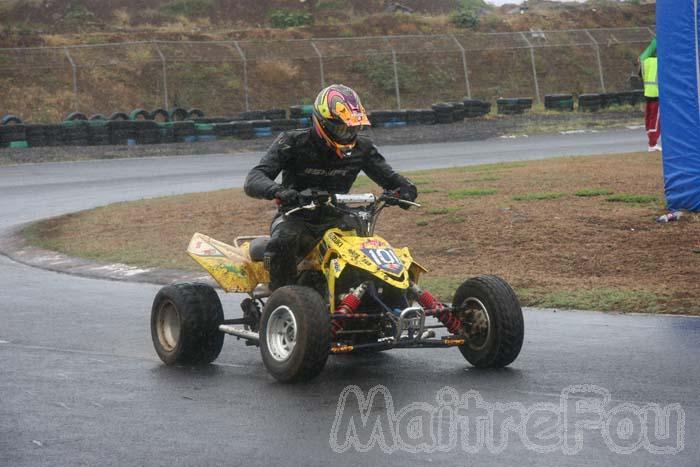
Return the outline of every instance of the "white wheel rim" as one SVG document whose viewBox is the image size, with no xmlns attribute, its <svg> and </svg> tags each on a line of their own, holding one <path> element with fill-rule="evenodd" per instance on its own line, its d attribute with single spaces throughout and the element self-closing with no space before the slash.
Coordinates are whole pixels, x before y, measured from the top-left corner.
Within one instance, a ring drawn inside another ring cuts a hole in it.
<svg viewBox="0 0 700 467">
<path fill-rule="evenodd" d="M 175 306 L 170 302 L 166 302 L 161 306 L 158 317 L 157 326 L 157 332 L 159 341 L 161 345 L 166 351 L 170 352 L 174 350 L 178 343 L 180 335 L 180 320 Z"/>
<path fill-rule="evenodd" d="M 486 335 L 481 345 L 476 345 L 470 338 L 467 342 L 467 344 L 472 350 L 477 351 L 481 350 L 485 348 L 490 339 L 492 330 L 489 313 L 486 307 L 481 300 L 474 297 L 469 297 L 462 303 L 469 305 L 471 305 L 469 309 L 481 314 L 481 316 L 485 322 L 487 329 Z M 473 307 L 474 304 L 477 307 Z"/>
<path fill-rule="evenodd" d="M 297 332 L 297 325 L 295 317 L 292 311 L 286 306 L 278 306 L 271 314 L 267 322 L 266 331 L 266 339 L 267 347 L 272 357 L 277 361 L 282 362 L 287 360 L 292 354 L 296 344 Z"/>
</svg>

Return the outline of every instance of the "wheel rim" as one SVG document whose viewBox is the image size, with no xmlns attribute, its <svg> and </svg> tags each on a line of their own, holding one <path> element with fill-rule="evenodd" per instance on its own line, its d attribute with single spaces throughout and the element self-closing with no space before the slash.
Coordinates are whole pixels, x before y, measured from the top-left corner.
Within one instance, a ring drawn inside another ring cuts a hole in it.
<svg viewBox="0 0 700 467">
<path fill-rule="evenodd" d="M 162 348 L 168 352 L 174 351 L 178 343 L 180 335 L 180 319 L 176 308 L 172 302 L 168 301 L 161 305 L 159 310 L 156 324 L 158 339 Z"/>
<path fill-rule="evenodd" d="M 478 351 L 484 349 L 489 341 L 492 330 L 489 313 L 487 308 L 482 301 L 474 297 L 470 297 L 462 302 L 466 307 L 465 317 L 466 316 L 465 330 L 468 337 L 467 346 L 474 351 Z"/>
<path fill-rule="evenodd" d="M 272 357 L 276 360 L 280 362 L 286 361 L 292 354 L 296 344 L 297 332 L 297 323 L 293 312 L 286 306 L 280 306 L 273 311 L 268 320 L 266 328 L 266 339 L 267 347 Z"/>
</svg>

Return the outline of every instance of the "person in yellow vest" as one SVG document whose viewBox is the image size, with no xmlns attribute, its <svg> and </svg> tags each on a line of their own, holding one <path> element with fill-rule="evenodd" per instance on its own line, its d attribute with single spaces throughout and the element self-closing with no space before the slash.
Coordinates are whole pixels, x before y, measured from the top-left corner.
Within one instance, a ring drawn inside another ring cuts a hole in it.
<svg viewBox="0 0 700 467">
<path fill-rule="evenodd" d="M 646 103 L 645 110 L 645 126 L 648 138 L 649 152 L 662 150 L 660 142 L 661 129 L 660 125 L 659 110 L 658 69 L 656 47 L 656 40 L 655 37 L 639 58 L 640 72 L 644 85 L 644 94 Z"/>
</svg>

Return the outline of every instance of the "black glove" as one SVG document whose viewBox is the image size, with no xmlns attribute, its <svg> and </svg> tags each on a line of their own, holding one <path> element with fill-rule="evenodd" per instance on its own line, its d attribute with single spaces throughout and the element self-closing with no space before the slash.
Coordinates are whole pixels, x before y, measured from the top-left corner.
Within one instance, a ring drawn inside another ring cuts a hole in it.
<svg viewBox="0 0 700 467">
<path fill-rule="evenodd" d="M 416 186 L 407 180 L 406 182 L 399 186 L 398 195 L 401 199 L 413 202 L 417 199 L 418 194 Z M 404 209 L 409 209 L 411 205 L 401 204 L 399 205 Z"/>
<path fill-rule="evenodd" d="M 288 189 L 282 188 L 275 193 L 275 197 L 278 201 L 281 206 L 286 207 L 295 207 L 299 205 L 299 192 L 293 189 Z"/>
</svg>

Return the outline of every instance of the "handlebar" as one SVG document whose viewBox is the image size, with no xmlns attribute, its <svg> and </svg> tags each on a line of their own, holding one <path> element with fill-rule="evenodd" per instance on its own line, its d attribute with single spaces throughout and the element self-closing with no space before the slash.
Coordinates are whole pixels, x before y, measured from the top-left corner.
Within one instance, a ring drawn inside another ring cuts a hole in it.
<svg viewBox="0 0 700 467">
<path fill-rule="evenodd" d="M 327 192 L 305 190 L 300 193 L 302 199 L 311 200 L 306 204 L 286 211 L 283 215 L 288 216 L 294 213 L 305 210 L 314 210 L 321 206 L 329 206 L 338 209 L 337 204 L 373 204 L 377 205 L 381 203 L 388 205 L 406 205 L 410 206 L 421 207 L 420 203 L 417 203 L 399 198 L 396 194 L 390 191 L 385 191 L 378 197 L 372 193 L 356 194 L 331 194 Z"/>
</svg>

